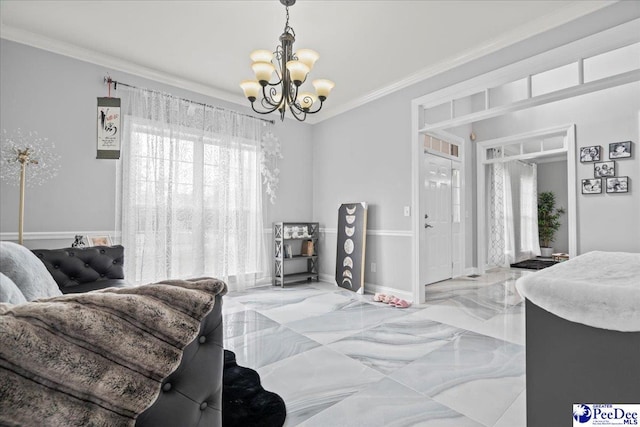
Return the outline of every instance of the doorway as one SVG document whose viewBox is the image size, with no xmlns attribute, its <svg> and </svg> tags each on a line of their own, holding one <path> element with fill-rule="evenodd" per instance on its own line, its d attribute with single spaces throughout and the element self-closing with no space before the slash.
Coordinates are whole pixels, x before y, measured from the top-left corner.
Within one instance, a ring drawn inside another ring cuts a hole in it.
<svg viewBox="0 0 640 427">
<path fill-rule="evenodd" d="M 420 235 L 420 249 L 422 260 L 420 267 L 421 282 L 425 285 L 451 278 L 453 274 L 452 251 L 451 243 L 452 239 L 452 217 L 451 213 L 452 189 L 452 160 L 425 153 L 423 159 L 424 178 L 421 190 L 421 204 L 420 215 L 424 220 L 424 225 Z"/>
<path fill-rule="evenodd" d="M 415 179 L 418 184 L 416 187 L 417 211 L 413 221 L 417 237 L 416 258 L 417 273 L 423 292 L 415 297 L 416 301 L 424 302 L 424 286 L 430 284 L 462 275 L 465 263 L 464 258 L 465 221 L 464 208 L 463 139 L 445 132 L 431 135 L 424 134 L 422 153 L 419 159 L 418 175 Z"/>
<path fill-rule="evenodd" d="M 567 194 L 566 218 L 568 225 L 568 245 L 570 258 L 577 255 L 577 219 L 576 210 L 577 202 L 575 152 L 575 125 L 572 124 L 490 140 L 477 142 L 477 197 L 478 231 L 477 249 L 479 274 L 483 274 L 490 265 L 488 253 L 490 234 L 490 217 L 488 213 L 489 205 L 487 201 L 489 183 L 486 171 L 494 164 L 505 164 L 513 161 L 522 160 L 529 162 L 538 162 L 542 159 L 562 159 L 566 162 L 567 176 L 566 188 Z"/>
</svg>

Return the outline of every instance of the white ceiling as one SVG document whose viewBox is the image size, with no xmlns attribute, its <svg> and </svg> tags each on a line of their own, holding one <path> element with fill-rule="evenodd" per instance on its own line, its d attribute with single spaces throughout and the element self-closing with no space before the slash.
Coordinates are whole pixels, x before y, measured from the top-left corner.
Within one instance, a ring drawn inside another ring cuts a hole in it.
<svg viewBox="0 0 640 427">
<path fill-rule="evenodd" d="M 0 2 L 0 35 L 4 38 L 36 46 L 116 69 L 246 105 L 238 84 L 242 79 L 253 78 L 248 53 L 259 48 L 274 50 L 284 26 L 285 9 L 278 0 L 240 1 L 31 1 L 4 0 Z M 514 0 L 508 1 L 454 0 L 436 1 L 344 1 L 299 0 L 290 10 L 290 24 L 296 32 L 297 39 L 294 48 L 308 47 L 318 51 L 321 56 L 311 74 L 311 78 L 328 78 L 336 82 L 336 87 L 315 121 L 329 117 L 434 74 L 496 50 L 611 4 L 611 1 Z"/>
</svg>

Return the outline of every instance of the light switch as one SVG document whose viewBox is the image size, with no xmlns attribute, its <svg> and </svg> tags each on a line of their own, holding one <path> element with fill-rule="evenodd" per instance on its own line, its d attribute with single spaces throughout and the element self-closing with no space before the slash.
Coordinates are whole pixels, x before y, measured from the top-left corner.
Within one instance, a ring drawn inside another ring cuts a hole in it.
<svg viewBox="0 0 640 427">
<path fill-rule="evenodd" d="M 404 215 L 405 217 L 409 217 L 410 215 L 410 206 L 404 206 Z"/>
</svg>

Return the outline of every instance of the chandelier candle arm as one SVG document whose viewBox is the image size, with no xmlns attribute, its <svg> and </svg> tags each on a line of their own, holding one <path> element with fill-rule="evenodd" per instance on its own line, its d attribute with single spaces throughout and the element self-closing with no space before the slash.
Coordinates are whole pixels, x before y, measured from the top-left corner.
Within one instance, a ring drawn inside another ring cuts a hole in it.
<svg viewBox="0 0 640 427">
<path fill-rule="evenodd" d="M 243 80 L 240 85 L 246 98 L 250 101 L 252 110 L 260 114 L 268 114 L 278 110 L 283 121 L 287 108 L 297 120 L 304 121 L 307 114 L 314 114 L 320 111 L 324 102 L 335 85 L 332 81 L 324 79 L 314 80 L 313 85 L 316 90 L 316 94 L 305 91 L 299 93 L 299 89 L 304 85 L 307 80 L 308 76 L 319 57 L 318 53 L 311 49 L 300 49 L 293 54 L 293 45 L 295 41 L 295 32 L 289 24 L 289 7 L 295 4 L 296 0 L 279 0 L 286 8 L 286 20 L 284 31 L 279 38 L 280 43 L 274 52 L 262 49 L 251 52 L 252 68 L 255 75 L 255 80 Z M 277 76 L 277 81 L 271 82 L 274 72 Z M 258 99 L 260 104 L 255 104 Z"/>
</svg>

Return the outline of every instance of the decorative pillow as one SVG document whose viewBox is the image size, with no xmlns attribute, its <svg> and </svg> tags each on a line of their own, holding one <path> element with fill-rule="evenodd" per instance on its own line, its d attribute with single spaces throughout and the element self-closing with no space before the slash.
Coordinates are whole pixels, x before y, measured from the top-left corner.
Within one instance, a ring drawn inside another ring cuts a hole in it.
<svg viewBox="0 0 640 427">
<path fill-rule="evenodd" d="M 59 296 L 62 294 L 53 278 L 47 270 L 43 263 L 28 249 L 20 245 L 11 242 L 3 241 L 0 244 L 0 272 L 4 274 L 12 280 L 25 297 L 27 301 L 31 301 L 40 298 Z"/>
<path fill-rule="evenodd" d="M 11 279 L 2 273 L 0 273 L 0 302 L 2 303 L 19 304 L 27 301 L 22 293 Z"/>
</svg>

